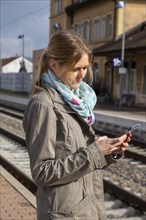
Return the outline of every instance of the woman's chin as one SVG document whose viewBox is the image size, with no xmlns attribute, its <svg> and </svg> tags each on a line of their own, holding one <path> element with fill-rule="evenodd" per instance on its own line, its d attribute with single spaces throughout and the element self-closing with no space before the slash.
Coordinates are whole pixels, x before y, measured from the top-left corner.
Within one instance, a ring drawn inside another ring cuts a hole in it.
<svg viewBox="0 0 146 220">
<path fill-rule="evenodd" d="M 80 83 L 77 83 L 69 86 L 71 87 L 69 88 L 74 89 L 78 89 L 80 85 Z"/>
</svg>

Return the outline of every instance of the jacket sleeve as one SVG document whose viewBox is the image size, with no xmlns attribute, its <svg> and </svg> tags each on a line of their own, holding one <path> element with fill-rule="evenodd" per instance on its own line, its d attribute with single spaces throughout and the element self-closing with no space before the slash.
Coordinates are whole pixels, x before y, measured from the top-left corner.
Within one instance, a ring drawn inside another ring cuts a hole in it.
<svg viewBox="0 0 146 220">
<path fill-rule="evenodd" d="M 56 116 L 54 112 L 52 104 L 49 105 L 45 103 L 35 102 L 29 105 L 25 113 L 23 121 L 23 125 L 26 135 L 26 142 L 30 158 L 30 164 L 32 176 L 34 180 L 37 185 L 41 185 L 50 186 L 64 184 L 74 181 L 83 176 L 91 172 L 96 169 L 103 169 L 107 164 L 106 160 L 104 156 L 100 151 L 96 143 L 94 142 L 86 148 L 81 148 L 81 150 L 72 154 L 68 156 L 64 159 L 55 159 L 55 154 L 56 132 Z"/>
</svg>

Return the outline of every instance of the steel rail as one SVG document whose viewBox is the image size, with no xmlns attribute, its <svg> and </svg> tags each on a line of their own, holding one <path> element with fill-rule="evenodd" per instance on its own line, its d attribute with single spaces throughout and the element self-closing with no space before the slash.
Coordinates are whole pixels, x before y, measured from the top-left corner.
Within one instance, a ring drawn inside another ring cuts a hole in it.
<svg viewBox="0 0 146 220">
<path fill-rule="evenodd" d="M 114 184 L 111 182 L 105 179 L 104 180 L 104 187 L 105 191 L 117 197 L 121 200 L 127 203 L 128 204 L 132 205 L 132 206 L 137 208 L 145 212 L 146 212 L 146 200 L 145 200 L 142 198 L 128 191 L 123 188 L 119 187 L 118 185 Z"/>
<path fill-rule="evenodd" d="M 104 191 L 115 196 L 117 198 L 118 198 L 124 202 L 131 205 L 136 208 L 140 209 L 142 211 L 146 211 L 146 200 L 145 200 L 118 186 L 105 179 L 104 180 Z M 13 164 L 11 163 L 5 158 L 0 155 L 0 164 L 7 170 L 17 179 L 27 188 L 36 196 L 37 186 L 32 179 L 25 174 Z"/>
<path fill-rule="evenodd" d="M 126 157 L 131 158 L 137 161 L 139 161 L 145 164 L 146 162 L 146 156 L 143 154 L 139 154 L 136 152 L 127 150 L 124 152 L 125 156 Z M 16 141 L 22 145 L 26 147 L 26 144 L 25 139 L 22 138 L 17 136 L 14 134 L 2 128 L 0 128 L 0 133 L 7 136 L 8 137 Z"/>
<path fill-rule="evenodd" d="M 107 192 L 122 200 L 128 204 L 132 205 L 134 207 L 138 208 L 139 210 L 146 211 L 146 200 L 143 199 L 122 188 L 121 188 L 115 184 L 105 179 L 104 180 L 104 186 L 105 192 Z M 0 162 L 2 166 L 3 166 L 16 177 L 19 181 L 23 182 L 23 183 L 31 192 L 35 194 L 36 192 L 37 187 L 33 180 L 23 173 L 15 166 L 11 164 L 11 163 L 1 156 L 0 157 Z M 23 146 L 27 146 L 25 144 L 25 140 L 13 134 L 0 128 L 0 133 L 14 140 L 20 144 L 22 144 Z"/>
<path fill-rule="evenodd" d="M 22 120 L 23 118 L 24 111 L 20 110 L 17 110 L 19 109 L 13 107 L 3 106 L 0 103 L 0 112 L 7 115 L 11 116 L 18 119 Z M 110 137 L 116 137 L 117 135 L 115 133 L 104 130 L 103 131 L 96 128 L 94 128 L 95 133 L 97 134 L 106 135 Z M 146 147 L 146 143 L 135 139 L 132 139 L 131 142 L 133 145 L 137 145 L 144 148 Z M 131 157 L 133 155 L 134 159 L 136 158 L 134 154 L 133 154 L 128 153 L 127 156 Z M 143 163 L 145 160 L 145 159 L 143 160 L 142 158 Z"/>
<path fill-rule="evenodd" d="M 22 137 L 17 136 L 14 134 L 2 128 L 0 128 L 0 133 L 6 136 L 20 144 L 25 147 L 26 147 L 26 143 L 25 139 L 21 138 Z"/>
<path fill-rule="evenodd" d="M 17 119 L 22 120 L 23 118 L 23 113 L 22 112 L 18 113 L 18 109 L 17 112 L 15 112 L 12 110 L 5 109 L 0 107 L 0 113 L 2 113 L 10 116 Z M 16 110 L 15 109 L 15 111 L 16 111 Z M 20 113 L 21 113 L 21 114 L 20 115 Z"/>
<path fill-rule="evenodd" d="M 24 173 L 13 164 L 8 161 L 7 159 L 0 155 L 0 164 L 9 172 L 20 182 L 35 195 L 36 195 L 37 187 L 33 180 Z"/>
<path fill-rule="evenodd" d="M 96 129 L 94 128 L 95 133 L 101 135 L 107 135 L 112 138 L 113 136 L 113 138 L 118 136 L 116 135 L 118 134 L 116 134 L 112 132 L 108 132 L 110 131 Z M 139 147 L 146 148 L 146 143 L 132 138 L 131 143 L 134 145 L 141 146 Z"/>
</svg>

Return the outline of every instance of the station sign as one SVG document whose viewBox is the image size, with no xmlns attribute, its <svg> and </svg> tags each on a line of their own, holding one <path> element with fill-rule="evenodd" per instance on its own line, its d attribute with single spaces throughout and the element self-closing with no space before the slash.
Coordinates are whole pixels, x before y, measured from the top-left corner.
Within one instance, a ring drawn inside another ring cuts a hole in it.
<svg viewBox="0 0 146 220">
<path fill-rule="evenodd" d="M 113 57 L 112 63 L 113 67 L 120 67 L 121 65 L 121 59 L 118 57 L 114 58 Z"/>
<path fill-rule="evenodd" d="M 119 70 L 119 74 L 126 74 L 126 68 L 122 67 L 120 67 Z"/>
</svg>

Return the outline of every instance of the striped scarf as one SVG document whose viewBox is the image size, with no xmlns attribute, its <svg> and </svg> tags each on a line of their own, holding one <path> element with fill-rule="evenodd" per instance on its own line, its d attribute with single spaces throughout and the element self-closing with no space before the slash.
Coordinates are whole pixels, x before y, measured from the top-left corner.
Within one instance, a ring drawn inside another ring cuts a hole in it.
<svg viewBox="0 0 146 220">
<path fill-rule="evenodd" d="M 87 84 L 83 81 L 81 81 L 79 88 L 75 89 L 70 89 L 70 87 L 64 84 L 50 69 L 45 73 L 43 74 L 41 79 L 43 84 L 44 83 L 46 86 L 50 86 L 52 87 L 60 93 L 64 100 L 64 101 L 68 103 L 72 109 L 78 113 L 89 125 L 92 125 L 95 121 L 95 117 L 93 111 L 93 109 L 96 103 L 97 99 L 96 95 L 93 89 Z"/>
</svg>

